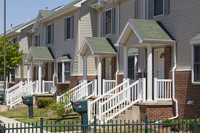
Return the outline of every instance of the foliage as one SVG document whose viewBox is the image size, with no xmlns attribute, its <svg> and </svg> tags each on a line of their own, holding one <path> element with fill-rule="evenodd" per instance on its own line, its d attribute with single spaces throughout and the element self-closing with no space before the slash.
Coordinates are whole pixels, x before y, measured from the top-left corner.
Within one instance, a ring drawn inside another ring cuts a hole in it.
<svg viewBox="0 0 200 133">
<path fill-rule="evenodd" d="M 65 93 L 64 98 L 58 103 L 52 104 L 48 106 L 49 111 L 50 110 L 54 110 L 56 112 L 54 112 L 55 114 L 53 115 L 56 115 L 61 118 L 65 118 L 67 115 L 73 111 L 73 109 L 72 109 L 68 106 L 71 101 L 69 100 L 72 95 L 72 93 Z"/>
<path fill-rule="evenodd" d="M 13 43 L 13 41 L 8 37 L 10 36 L 6 36 L 6 73 L 10 72 L 11 73 L 15 70 L 13 69 L 19 67 L 17 66 L 22 64 L 23 51 L 19 51 L 19 47 L 20 48 L 18 41 L 17 43 Z M 3 76 L 4 72 L 4 37 L 2 36 L 0 36 L 0 76 Z"/>
<path fill-rule="evenodd" d="M 40 108 L 45 108 L 51 104 L 56 102 L 57 101 L 53 98 L 41 98 L 43 99 L 38 99 L 37 102 L 37 107 Z"/>
</svg>

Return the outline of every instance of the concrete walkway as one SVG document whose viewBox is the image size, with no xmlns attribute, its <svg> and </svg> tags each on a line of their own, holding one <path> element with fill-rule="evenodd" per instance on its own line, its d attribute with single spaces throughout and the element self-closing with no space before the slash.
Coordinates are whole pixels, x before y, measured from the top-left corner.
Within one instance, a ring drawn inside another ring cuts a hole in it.
<svg viewBox="0 0 200 133">
<path fill-rule="evenodd" d="M 19 128 L 21 124 L 23 128 L 24 127 L 28 127 L 28 125 L 29 124 L 25 124 L 15 120 L 15 119 L 5 117 L 1 116 L 0 115 L 0 120 L 4 122 L 6 126 L 6 128 L 8 128 L 8 124 L 10 124 L 10 128 L 17 128 L 18 125 L 18 128 Z M 31 129 L 31 128 L 28 130 L 29 129 L 17 129 L 19 130 L 16 129 L 8 131 L 5 132 L 7 133 L 37 133 L 35 132 L 40 133 L 40 128 L 35 129 L 37 128 Z M 44 129 L 43 133 L 51 133 L 49 132 L 48 132 L 45 130 Z M 30 128 L 31 126 L 29 126 Z"/>
</svg>

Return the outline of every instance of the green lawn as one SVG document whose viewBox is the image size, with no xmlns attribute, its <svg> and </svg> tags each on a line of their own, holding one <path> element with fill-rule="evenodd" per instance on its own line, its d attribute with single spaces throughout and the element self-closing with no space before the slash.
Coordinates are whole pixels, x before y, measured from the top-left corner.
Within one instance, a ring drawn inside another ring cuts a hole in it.
<svg viewBox="0 0 200 133">
<path fill-rule="evenodd" d="M 0 112 L 0 115 L 8 118 L 28 118 L 29 117 L 28 113 L 28 109 L 17 109 L 15 110 L 11 110 L 3 112 Z M 47 117 L 46 111 L 47 110 L 43 109 L 34 108 L 34 112 L 33 110 L 34 114 L 34 117 Z"/>
</svg>

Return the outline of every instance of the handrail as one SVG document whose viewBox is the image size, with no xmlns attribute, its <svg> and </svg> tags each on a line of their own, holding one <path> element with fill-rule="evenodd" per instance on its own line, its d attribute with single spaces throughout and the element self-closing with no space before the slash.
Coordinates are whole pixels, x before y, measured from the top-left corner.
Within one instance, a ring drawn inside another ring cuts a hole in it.
<svg viewBox="0 0 200 133">
<path fill-rule="evenodd" d="M 93 101 L 92 102 L 88 102 L 88 118 L 91 123 L 92 118 L 93 120 L 93 115 L 98 115 L 100 110 L 99 109 L 99 104 L 101 104 L 104 100 L 109 99 L 113 95 L 118 93 L 124 89 L 129 86 L 129 80 L 126 80 L 124 81 L 120 84 L 109 91 L 105 93 Z"/>
</svg>

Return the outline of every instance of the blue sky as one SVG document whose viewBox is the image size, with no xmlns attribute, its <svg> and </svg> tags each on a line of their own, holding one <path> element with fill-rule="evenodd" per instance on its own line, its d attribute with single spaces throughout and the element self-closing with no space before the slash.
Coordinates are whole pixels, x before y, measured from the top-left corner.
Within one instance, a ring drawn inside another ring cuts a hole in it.
<svg viewBox="0 0 200 133">
<path fill-rule="evenodd" d="M 24 23 L 36 17 L 40 9 L 45 9 L 45 7 L 48 7 L 48 9 L 53 9 L 61 5 L 65 5 L 73 1 L 74 0 L 6 0 L 7 8 L 7 17 L 6 28 L 7 30 L 10 29 L 12 23 L 13 27 L 14 27 L 22 23 Z M 4 8 L 4 0 L 1 0 L 0 3 L 0 34 L 3 33 L 4 29 Z"/>
</svg>

